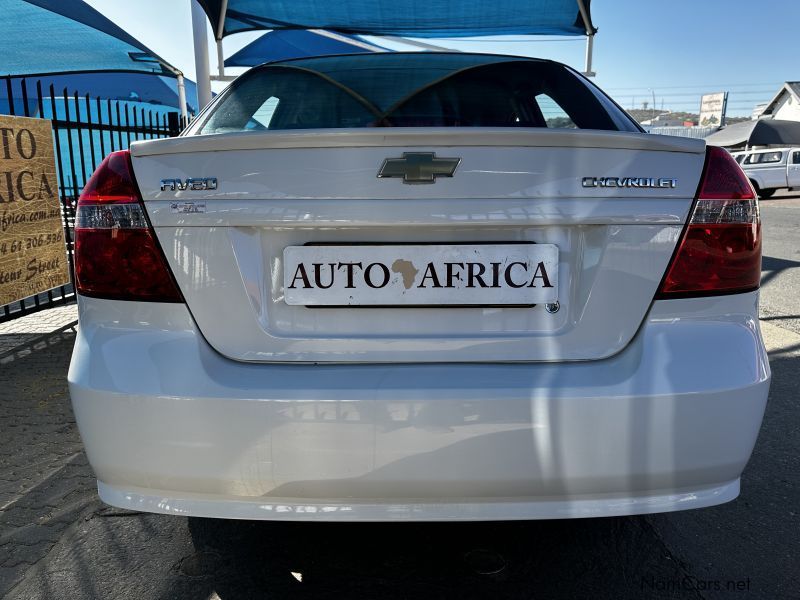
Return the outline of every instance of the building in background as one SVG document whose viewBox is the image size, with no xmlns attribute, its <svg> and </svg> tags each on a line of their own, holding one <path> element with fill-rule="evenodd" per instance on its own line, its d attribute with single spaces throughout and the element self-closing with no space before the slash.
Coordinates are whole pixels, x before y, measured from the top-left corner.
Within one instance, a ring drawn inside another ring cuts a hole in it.
<svg viewBox="0 0 800 600">
<path fill-rule="evenodd" d="M 641 121 L 640 124 L 645 127 L 692 127 L 698 124 L 695 121 L 688 117 L 687 118 L 687 113 L 677 113 L 665 112 L 652 119 Z"/>
<path fill-rule="evenodd" d="M 756 106 L 754 110 L 754 118 L 768 118 L 779 120 L 800 121 L 800 82 L 796 81 L 790 81 L 784 83 L 783 87 L 779 90 L 773 99 L 765 105 Z M 763 106 L 760 111 L 759 106 Z"/>
<path fill-rule="evenodd" d="M 769 103 L 765 102 L 761 103 L 755 105 L 752 112 L 751 116 L 751 120 L 757 120 L 765 110 Z"/>
</svg>

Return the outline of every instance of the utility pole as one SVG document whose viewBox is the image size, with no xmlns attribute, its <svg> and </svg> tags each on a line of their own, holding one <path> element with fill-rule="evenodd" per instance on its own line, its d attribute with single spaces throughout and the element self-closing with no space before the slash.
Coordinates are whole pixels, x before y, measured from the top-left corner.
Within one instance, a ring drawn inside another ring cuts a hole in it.
<svg viewBox="0 0 800 600">
<path fill-rule="evenodd" d="M 650 90 L 652 94 L 652 120 L 656 119 L 655 118 L 655 114 L 657 110 L 655 94 L 655 92 L 653 88 L 648 88 L 649 92 Z"/>
</svg>

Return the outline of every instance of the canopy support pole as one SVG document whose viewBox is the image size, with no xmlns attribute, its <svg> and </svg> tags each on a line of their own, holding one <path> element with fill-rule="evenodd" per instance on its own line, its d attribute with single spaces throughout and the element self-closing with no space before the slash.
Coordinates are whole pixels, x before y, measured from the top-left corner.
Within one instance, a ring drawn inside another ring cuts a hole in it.
<svg viewBox="0 0 800 600">
<path fill-rule="evenodd" d="M 218 28 L 216 32 L 214 32 L 216 42 L 217 58 L 218 64 L 217 75 L 208 77 L 213 81 L 218 81 L 229 82 L 234 80 L 236 76 L 226 76 L 224 69 L 224 58 L 223 45 L 222 41 L 224 36 L 224 27 L 227 9 L 228 0 L 222 0 L 220 11 Z"/>
<path fill-rule="evenodd" d="M 216 81 L 229 82 L 234 80 L 237 76 L 226 76 L 224 68 L 224 56 L 222 39 L 216 39 L 217 58 L 218 64 L 217 75 L 210 75 L 210 81 Z"/>
<path fill-rule="evenodd" d="M 198 101 L 198 110 L 204 108 L 211 100 L 211 85 L 207 34 L 206 15 L 202 8 L 196 0 L 189 0 L 191 4 L 192 25 Z"/>
<path fill-rule="evenodd" d="M 596 76 L 596 72 L 592 71 L 593 51 L 594 34 L 590 34 L 592 35 L 587 35 L 586 44 L 585 69 L 583 74 L 588 77 L 592 77 Z"/>
<path fill-rule="evenodd" d="M 218 77 L 222 79 L 225 77 L 224 65 L 224 61 L 223 44 L 222 39 L 217 39 L 216 44 L 218 67 L 217 71 L 218 73 Z"/>
<path fill-rule="evenodd" d="M 228 0 L 222 0 L 220 10 L 218 29 L 215 33 L 215 39 L 220 40 L 224 37 L 224 27 L 227 14 L 227 10 Z"/>
<path fill-rule="evenodd" d="M 585 27 L 587 39 L 586 44 L 585 67 L 583 74 L 587 77 L 593 77 L 597 74 L 592 69 L 594 36 L 596 31 L 592 27 L 585 0 L 577 0 L 577 2 L 580 14 Z"/>
<path fill-rule="evenodd" d="M 178 72 L 176 76 L 178 93 L 181 116 L 184 126 L 188 125 L 189 121 L 188 116 L 184 77 L 182 72 Z"/>
<path fill-rule="evenodd" d="M 188 114 L 188 108 L 186 100 L 185 87 L 185 81 L 183 72 L 164 62 L 160 62 L 161 66 L 175 76 L 178 95 L 178 101 L 180 112 L 184 125 L 188 125 L 189 121 Z"/>
</svg>

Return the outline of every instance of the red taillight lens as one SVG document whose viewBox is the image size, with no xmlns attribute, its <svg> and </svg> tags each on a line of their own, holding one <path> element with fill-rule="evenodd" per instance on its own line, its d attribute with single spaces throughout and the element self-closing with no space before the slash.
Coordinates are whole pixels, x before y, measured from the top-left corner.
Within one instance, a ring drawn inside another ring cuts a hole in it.
<svg viewBox="0 0 800 600">
<path fill-rule="evenodd" d="M 101 298 L 139 301 L 184 302 L 147 219 L 141 197 L 134 179 L 128 151 L 117 151 L 107 156 L 89 180 L 79 198 L 75 222 L 75 275 L 77 292 L 82 295 Z"/>
<path fill-rule="evenodd" d="M 749 291 L 759 287 L 761 270 L 761 233 L 757 198 L 749 182 L 739 166 L 726 150 L 716 147 L 708 147 L 704 171 L 694 209 L 656 298 L 688 297 Z"/>
<path fill-rule="evenodd" d="M 110 153 L 102 162 L 86 184 L 79 198 L 79 203 L 90 204 L 138 203 L 140 199 L 140 194 L 135 182 L 132 171 L 130 155 L 127 150 Z"/>
</svg>

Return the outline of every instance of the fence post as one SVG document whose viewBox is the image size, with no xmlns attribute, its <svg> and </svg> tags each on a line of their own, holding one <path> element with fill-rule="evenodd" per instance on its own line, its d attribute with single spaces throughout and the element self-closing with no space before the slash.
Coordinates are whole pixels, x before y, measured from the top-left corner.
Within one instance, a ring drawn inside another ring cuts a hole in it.
<svg viewBox="0 0 800 600">
<path fill-rule="evenodd" d="M 170 112 L 167 116 L 168 122 L 168 129 L 170 137 L 174 137 L 178 135 L 181 131 L 180 118 L 177 113 Z"/>
</svg>

